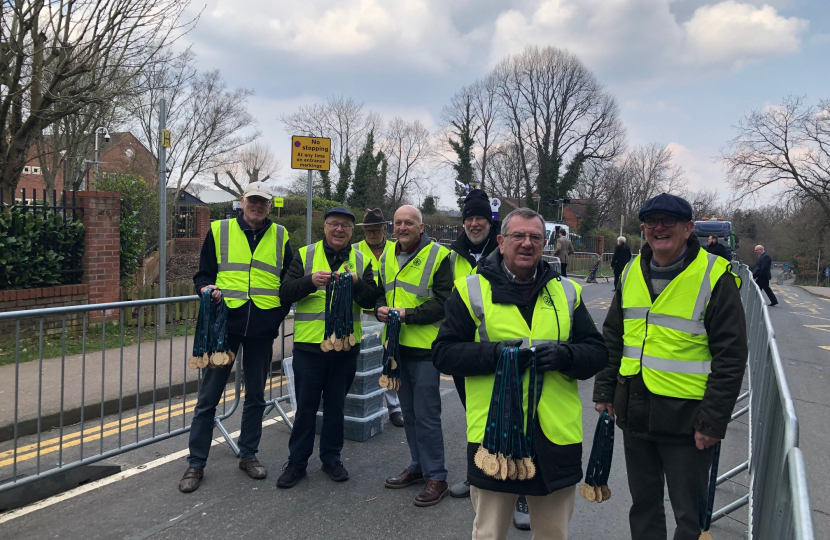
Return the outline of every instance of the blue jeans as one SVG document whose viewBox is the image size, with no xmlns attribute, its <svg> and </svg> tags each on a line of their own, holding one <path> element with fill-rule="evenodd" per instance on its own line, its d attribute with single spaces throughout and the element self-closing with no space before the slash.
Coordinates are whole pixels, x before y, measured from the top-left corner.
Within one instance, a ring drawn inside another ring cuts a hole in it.
<svg viewBox="0 0 830 540">
<path fill-rule="evenodd" d="M 289 461 L 298 468 L 305 469 L 313 452 L 316 423 L 316 415 L 322 397 L 323 403 L 323 416 L 319 447 L 320 459 L 325 465 L 341 461 L 341 453 L 344 443 L 344 414 L 345 398 L 355 377 L 357 357 L 360 349 L 337 353 L 314 353 L 294 348 L 293 355 L 294 383 L 297 407 L 289 442 Z"/>
<path fill-rule="evenodd" d="M 422 472 L 426 480 L 446 481 L 447 471 L 445 467 L 445 453 L 441 420 L 442 408 L 440 390 L 440 374 L 431 361 L 407 361 L 404 357 L 401 368 L 402 384 L 398 392 L 404 419 L 404 428 L 412 460 L 406 469 L 412 473 Z"/>
<path fill-rule="evenodd" d="M 231 335 L 228 341 L 231 350 L 238 351 L 241 344 L 245 393 L 242 416 L 241 433 L 237 442 L 240 450 L 240 459 L 255 457 L 262 434 L 262 422 L 265 405 L 264 389 L 272 357 L 273 339 L 254 338 Z M 203 375 L 191 427 L 189 443 L 190 454 L 188 458 L 190 467 L 205 467 L 212 440 L 216 408 L 224 392 L 230 373 L 235 368 L 232 364 L 216 368 L 207 368 L 203 370 Z"/>
</svg>

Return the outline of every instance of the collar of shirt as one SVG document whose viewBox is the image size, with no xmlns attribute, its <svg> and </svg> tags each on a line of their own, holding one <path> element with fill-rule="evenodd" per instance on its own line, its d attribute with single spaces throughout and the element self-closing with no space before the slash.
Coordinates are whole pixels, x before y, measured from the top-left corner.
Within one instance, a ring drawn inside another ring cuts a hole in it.
<svg viewBox="0 0 830 540">
<path fill-rule="evenodd" d="M 516 277 L 505 265 L 504 261 L 502 261 L 501 266 L 502 269 L 510 282 L 516 284 L 524 284 L 535 283 L 538 269 L 534 270 L 534 273 L 531 279 L 527 280 L 521 280 Z"/>
</svg>

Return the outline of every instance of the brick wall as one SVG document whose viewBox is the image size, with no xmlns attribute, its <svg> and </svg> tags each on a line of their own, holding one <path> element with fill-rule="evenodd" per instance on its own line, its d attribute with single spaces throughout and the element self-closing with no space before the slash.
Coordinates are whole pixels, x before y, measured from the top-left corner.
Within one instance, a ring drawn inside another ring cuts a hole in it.
<svg viewBox="0 0 830 540">
<path fill-rule="evenodd" d="M 83 222 L 85 229 L 85 252 L 83 260 L 83 283 L 89 285 L 89 304 L 120 301 L 120 236 L 119 232 L 120 212 L 120 194 L 111 192 L 84 191 L 76 193 L 78 204 L 84 209 Z"/>
<path fill-rule="evenodd" d="M 89 301 L 88 285 L 83 284 L 79 285 L 68 285 L 44 288 L 6 291 L 0 291 L 0 312 L 49 308 L 85 304 Z M 44 333 L 52 334 L 61 332 L 62 319 L 59 315 L 44 318 Z M 29 319 L 21 319 L 21 334 L 37 333 L 39 329 L 39 319 L 34 317 Z M 15 320 L 0 321 L 0 333 L 7 335 L 15 333 Z M 82 325 L 82 314 L 75 314 L 66 316 L 66 329 Z"/>
<path fill-rule="evenodd" d="M 211 222 L 210 219 L 210 208 L 199 206 L 194 208 L 194 236 L 191 238 L 179 238 L 175 239 L 176 251 L 180 253 L 192 253 L 200 251 L 205 237 L 210 229 Z"/>
</svg>

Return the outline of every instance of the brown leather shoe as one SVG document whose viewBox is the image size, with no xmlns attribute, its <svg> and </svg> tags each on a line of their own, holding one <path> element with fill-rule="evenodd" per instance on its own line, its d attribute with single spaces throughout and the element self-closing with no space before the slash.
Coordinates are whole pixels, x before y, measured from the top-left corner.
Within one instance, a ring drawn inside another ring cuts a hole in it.
<svg viewBox="0 0 830 540">
<path fill-rule="evenodd" d="M 179 490 L 184 493 L 189 493 L 195 491 L 199 485 L 204 473 L 204 468 L 200 467 L 189 467 L 180 481 L 179 486 Z"/>
<path fill-rule="evenodd" d="M 414 505 L 421 507 L 431 506 L 438 503 L 449 494 L 449 487 L 447 481 L 439 481 L 429 480 L 422 492 L 414 499 Z"/>
<path fill-rule="evenodd" d="M 417 483 L 424 483 L 424 478 L 422 473 L 411 473 L 405 468 L 398 476 L 386 478 L 385 487 L 395 489 L 404 488 Z"/>
<path fill-rule="evenodd" d="M 266 468 L 260 464 L 256 458 L 247 458 L 239 460 L 239 468 L 244 471 L 253 479 L 265 479 L 267 476 Z"/>
</svg>

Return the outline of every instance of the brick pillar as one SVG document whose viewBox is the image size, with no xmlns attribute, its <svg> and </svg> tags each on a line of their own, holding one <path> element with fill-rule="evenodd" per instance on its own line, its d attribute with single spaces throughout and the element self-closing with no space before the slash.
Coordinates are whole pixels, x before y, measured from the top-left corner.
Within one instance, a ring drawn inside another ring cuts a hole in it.
<svg viewBox="0 0 830 540">
<path fill-rule="evenodd" d="M 75 194 L 84 212 L 83 223 L 85 230 L 85 251 L 83 261 L 83 283 L 89 286 L 89 304 L 120 301 L 120 194 L 112 192 L 80 191 Z M 91 312 L 91 319 L 100 318 L 100 313 Z M 118 313 L 107 311 L 107 316 Z"/>
<path fill-rule="evenodd" d="M 194 237 L 200 239 L 204 238 L 210 228 L 210 209 L 207 207 L 199 206 L 194 208 L 195 212 Z"/>
</svg>

